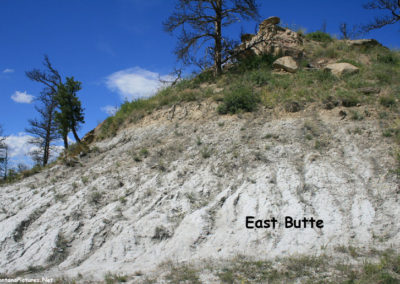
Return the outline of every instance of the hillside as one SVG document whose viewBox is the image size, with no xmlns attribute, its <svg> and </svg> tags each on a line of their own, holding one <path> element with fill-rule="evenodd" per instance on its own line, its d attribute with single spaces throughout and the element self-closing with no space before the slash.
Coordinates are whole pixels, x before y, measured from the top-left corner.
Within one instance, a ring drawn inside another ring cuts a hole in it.
<svg viewBox="0 0 400 284">
<path fill-rule="evenodd" d="M 301 39 L 301 58 L 293 57 L 299 67 L 294 73 L 277 70 L 273 62 L 294 49 L 277 48 L 271 53 L 242 58 L 227 65 L 224 74 L 216 79 L 207 71 L 162 90 L 152 98 L 124 104 L 116 115 L 107 119 L 85 138 L 87 146 L 78 146 L 54 165 L 26 178 L 0 187 L 0 273 L 5 277 L 40 277 L 57 278 L 60 283 L 92 281 L 146 283 L 170 282 L 207 283 L 299 283 L 358 281 L 362 283 L 397 283 L 400 279 L 400 242 L 398 164 L 400 73 L 400 54 L 370 41 L 366 44 L 335 40 L 322 33 L 303 35 L 270 24 L 268 27 Z M 284 220 L 287 215 L 295 219 L 312 218 L 323 221 L 323 227 L 284 228 Z M 358 68 L 358 72 L 338 76 L 326 70 L 328 65 L 337 62 L 348 63 Z M 277 218 L 279 225 L 275 228 L 246 228 L 247 216 L 262 220 Z"/>
</svg>

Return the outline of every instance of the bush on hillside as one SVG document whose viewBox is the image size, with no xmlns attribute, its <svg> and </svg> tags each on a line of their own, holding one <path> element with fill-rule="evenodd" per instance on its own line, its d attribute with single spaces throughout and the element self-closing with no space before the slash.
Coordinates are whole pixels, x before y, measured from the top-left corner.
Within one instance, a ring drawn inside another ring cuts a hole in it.
<svg viewBox="0 0 400 284">
<path fill-rule="evenodd" d="M 320 42 L 332 42 L 333 40 L 331 36 L 327 33 L 321 32 L 322 31 L 317 31 L 315 32 L 314 32 L 306 34 L 306 39 L 311 40 L 312 40 Z"/>
<path fill-rule="evenodd" d="M 260 101 L 259 95 L 254 93 L 251 88 L 243 85 L 241 85 L 230 89 L 224 93 L 223 103 L 218 107 L 218 114 L 226 114 L 228 113 L 233 114 L 237 113 L 241 111 L 250 112 L 254 111 L 256 109 L 257 105 Z"/>
<path fill-rule="evenodd" d="M 281 56 L 275 56 L 271 54 L 264 54 L 259 56 L 255 55 L 245 56 L 237 59 L 237 64 L 238 65 L 234 66 L 233 71 L 243 72 L 245 71 L 264 68 L 269 68 L 271 67 L 273 62 Z"/>
<path fill-rule="evenodd" d="M 393 65 L 396 65 L 400 63 L 400 60 L 398 56 L 396 56 L 396 54 L 391 52 L 387 52 L 389 53 L 379 54 L 377 56 L 377 61 L 381 63 Z"/>
</svg>

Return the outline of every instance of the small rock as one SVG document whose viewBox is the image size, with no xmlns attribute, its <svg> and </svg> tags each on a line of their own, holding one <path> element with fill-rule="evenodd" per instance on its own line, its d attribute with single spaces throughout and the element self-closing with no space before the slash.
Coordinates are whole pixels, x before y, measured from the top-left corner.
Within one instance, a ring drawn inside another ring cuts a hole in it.
<svg viewBox="0 0 400 284">
<path fill-rule="evenodd" d="M 351 64 L 347 63 L 335 63 L 331 64 L 328 64 L 325 68 L 324 70 L 330 71 L 333 75 L 337 76 L 341 76 L 345 74 L 354 74 L 359 72 L 359 68 Z"/>
<path fill-rule="evenodd" d="M 273 68 L 278 69 L 282 69 L 286 71 L 291 73 L 295 73 L 298 69 L 298 66 L 296 61 L 290 56 L 284 56 L 286 57 L 282 57 L 273 62 Z"/>
</svg>

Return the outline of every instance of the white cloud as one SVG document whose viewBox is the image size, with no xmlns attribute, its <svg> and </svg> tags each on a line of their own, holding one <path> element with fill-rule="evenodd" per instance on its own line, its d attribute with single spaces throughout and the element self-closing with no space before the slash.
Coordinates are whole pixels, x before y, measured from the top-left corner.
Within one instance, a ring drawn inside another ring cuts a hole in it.
<svg viewBox="0 0 400 284">
<path fill-rule="evenodd" d="M 27 92 L 26 91 L 22 92 L 16 91 L 11 97 L 12 100 L 18 103 L 26 103 L 30 104 L 33 101 L 34 97 L 33 95 L 27 94 Z"/>
<path fill-rule="evenodd" d="M 32 165 L 32 162 L 29 155 L 31 152 L 38 149 L 38 147 L 29 143 L 34 137 L 24 132 L 21 132 L 15 135 L 14 134 L 7 136 L 5 142 L 8 147 L 8 156 L 10 160 L 10 166 L 16 165 L 19 163 L 23 163 L 27 164 Z M 64 149 L 62 145 L 62 139 L 58 139 L 60 140 L 55 141 L 55 145 L 52 145 L 51 150 L 51 160 L 55 159 Z M 73 142 L 68 136 L 70 143 Z"/>
<path fill-rule="evenodd" d="M 7 68 L 3 70 L 3 73 L 11 73 L 16 72 L 14 71 L 16 70 Z"/>
<path fill-rule="evenodd" d="M 28 153 L 37 148 L 36 147 L 28 142 L 34 137 L 23 132 L 21 132 L 16 135 L 11 135 L 6 138 L 6 145 L 7 143 L 9 153 L 8 154 L 10 158 L 26 156 L 28 155 Z"/>
<path fill-rule="evenodd" d="M 135 67 L 116 72 L 108 76 L 106 83 L 108 87 L 113 91 L 118 92 L 123 100 L 127 100 L 131 101 L 140 98 L 145 98 L 155 94 L 157 90 L 161 88 L 163 85 L 159 80 L 159 78 L 164 79 L 169 76 L 160 76 L 160 74 L 143 69 L 139 67 Z"/>
<path fill-rule="evenodd" d="M 111 116 L 116 115 L 114 114 L 118 111 L 118 107 L 113 106 L 109 105 L 102 107 L 101 110 Z"/>
</svg>

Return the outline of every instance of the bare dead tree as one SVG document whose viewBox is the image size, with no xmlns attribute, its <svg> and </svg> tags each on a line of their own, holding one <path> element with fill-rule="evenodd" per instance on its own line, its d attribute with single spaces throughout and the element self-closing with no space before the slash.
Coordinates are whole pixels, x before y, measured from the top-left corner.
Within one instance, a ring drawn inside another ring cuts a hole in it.
<svg viewBox="0 0 400 284">
<path fill-rule="evenodd" d="M 368 24 L 362 26 L 362 31 L 367 33 L 375 29 L 379 29 L 387 25 L 395 24 L 395 23 L 400 21 L 400 0 L 372 0 L 363 5 L 364 9 L 373 10 L 381 10 L 387 13 L 384 15 L 375 17 L 373 21 Z"/>
<path fill-rule="evenodd" d="M 353 39 L 358 37 L 359 36 L 359 32 L 357 32 L 358 28 L 357 26 L 350 27 L 346 22 L 342 22 L 339 26 L 340 36 L 341 39 L 345 39 L 345 40 L 349 39 Z"/>
<path fill-rule="evenodd" d="M 8 178 L 7 177 L 8 165 L 8 159 L 9 161 L 8 154 L 8 147 L 6 143 L 5 144 L 6 136 L 3 136 L 3 129 L 1 125 L 0 126 L 0 176 L 4 179 Z"/>
<path fill-rule="evenodd" d="M 233 46 L 232 41 L 225 37 L 222 32 L 223 28 L 228 26 L 240 20 L 240 18 L 247 19 L 254 19 L 258 17 L 258 8 L 256 4 L 256 0 L 179 0 L 173 13 L 163 25 L 165 30 L 171 33 L 178 28 L 182 28 L 180 35 L 178 37 L 178 45 L 175 52 L 179 60 L 181 60 L 186 64 L 194 64 L 203 69 L 213 61 L 215 75 L 220 75 L 222 72 L 222 66 L 225 55 L 229 54 L 227 50 Z M 204 47 L 205 56 L 201 58 L 197 58 L 196 54 L 201 48 Z"/>
<path fill-rule="evenodd" d="M 29 120 L 30 127 L 25 130 L 29 133 L 36 137 L 29 142 L 39 148 L 33 155 L 34 160 L 35 160 L 44 166 L 49 162 L 51 145 L 53 141 L 59 138 L 58 127 L 55 121 L 55 111 L 57 106 L 56 95 L 58 91 L 58 87 L 62 82 L 61 76 L 56 69 L 54 69 L 47 55 L 45 55 L 43 63 L 45 70 L 34 69 L 31 71 L 26 72 L 26 76 L 30 79 L 44 85 L 44 89 L 38 99 L 40 105 L 35 107 L 39 114 L 39 119 Z M 39 154 L 41 157 L 39 160 Z"/>
<path fill-rule="evenodd" d="M 35 137 L 28 142 L 38 147 L 33 153 L 32 151 L 31 155 L 32 159 L 38 164 L 45 166 L 49 161 L 50 157 L 52 142 L 60 137 L 58 125 L 55 120 L 55 111 L 57 104 L 53 93 L 48 89 L 43 91 L 37 100 L 39 101 L 40 105 L 36 105 L 35 108 L 39 114 L 39 118 L 29 120 L 30 127 L 25 130 Z"/>
<path fill-rule="evenodd" d="M 164 86 L 174 86 L 182 77 L 182 68 L 174 68 L 174 70 L 169 74 L 169 78 L 165 79 L 166 78 L 161 78 L 161 76 L 158 76 L 158 81 Z"/>
</svg>

